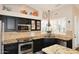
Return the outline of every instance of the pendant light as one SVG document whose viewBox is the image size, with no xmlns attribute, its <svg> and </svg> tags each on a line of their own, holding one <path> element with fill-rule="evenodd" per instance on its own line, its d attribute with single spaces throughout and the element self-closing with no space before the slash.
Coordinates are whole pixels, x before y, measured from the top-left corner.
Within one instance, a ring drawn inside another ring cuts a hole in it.
<svg viewBox="0 0 79 59">
<path fill-rule="evenodd" d="M 47 32 L 51 33 L 52 30 L 50 22 L 50 18 L 51 14 L 50 16 L 50 10 L 48 10 L 48 21 L 47 30 L 48 28 Z"/>
<path fill-rule="evenodd" d="M 48 26 L 50 26 L 50 10 L 48 10 Z"/>
</svg>

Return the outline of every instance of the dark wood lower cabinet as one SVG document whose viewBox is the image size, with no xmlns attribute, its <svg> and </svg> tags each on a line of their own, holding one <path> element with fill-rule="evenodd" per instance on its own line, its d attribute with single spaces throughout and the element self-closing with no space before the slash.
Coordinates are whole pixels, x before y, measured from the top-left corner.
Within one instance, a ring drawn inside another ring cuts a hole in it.
<svg viewBox="0 0 79 59">
<path fill-rule="evenodd" d="M 40 51 L 41 51 L 41 49 L 52 45 L 57 44 L 62 45 L 63 42 L 67 43 L 65 44 L 67 45 L 63 44 L 67 47 L 70 48 L 72 48 L 72 40 L 66 41 L 61 40 L 57 38 L 43 38 L 41 39 L 33 40 L 33 51 L 34 53 Z M 61 41 L 62 41 L 62 42 L 61 43 Z"/>
<path fill-rule="evenodd" d="M 55 44 L 55 42 L 54 38 L 44 38 L 43 43 L 43 48 L 50 46 L 54 44 Z"/>
<path fill-rule="evenodd" d="M 70 41 L 67 41 L 67 47 L 72 49 L 72 40 L 68 40 Z"/>
<path fill-rule="evenodd" d="M 43 40 L 41 39 L 36 39 L 38 40 L 33 40 L 33 53 L 34 53 L 41 50 L 43 47 Z"/>
<path fill-rule="evenodd" d="M 40 51 L 41 51 L 41 49 L 55 44 L 63 45 L 60 43 L 64 42 L 66 43 L 66 47 L 71 48 L 72 48 L 72 40 L 67 41 L 63 41 L 59 39 L 55 38 L 43 38 L 39 39 L 33 40 L 33 53 Z M 4 54 L 18 54 L 18 43 L 14 43 L 10 44 L 5 44 L 4 47 Z M 62 41 L 63 42 L 61 42 L 61 41 Z"/>
<path fill-rule="evenodd" d="M 55 43 L 53 39 L 47 38 L 43 38 L 41 39 L 33 40 L 33 53 L 40 51 L 41 51 L 41 49 L 49 46 L 54 44 Z"/>
<path fill-rule="evenodd" d="M 58 39 L 56 37 L 55 42 L 55 44 L 57 44 L 67 47 L 72 49 L 72 38 L 71 40 L 67 40 L 66 42 L 66 40 Z"/>
<path fill-rule="evenodd" d="M 10 44 L 5 44 L 4 47 L 4 54 L 18 54 L 18 43 L 14 43 Z"/>
</svg>

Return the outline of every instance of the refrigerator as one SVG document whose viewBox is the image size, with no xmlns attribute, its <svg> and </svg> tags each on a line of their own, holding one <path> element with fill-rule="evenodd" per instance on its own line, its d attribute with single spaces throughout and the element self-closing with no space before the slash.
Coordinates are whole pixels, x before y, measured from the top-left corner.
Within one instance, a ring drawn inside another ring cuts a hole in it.
<svg viewBox="0 0 79 59">
<path fill-rule="evenodd" d="M 3 54 L 4 50 L 4 48 L 2 47 L 4 47 L 3 43 L 4 35 L 4 24 L 0 18 L 0 54 Z"/>
<path fill-rule="evenodd" d="M 0 55 L 1 53 L 2 48 L 1 45 L 2 37 L 1 26 L 1 19 L 0 21 Z"/>
</svg>

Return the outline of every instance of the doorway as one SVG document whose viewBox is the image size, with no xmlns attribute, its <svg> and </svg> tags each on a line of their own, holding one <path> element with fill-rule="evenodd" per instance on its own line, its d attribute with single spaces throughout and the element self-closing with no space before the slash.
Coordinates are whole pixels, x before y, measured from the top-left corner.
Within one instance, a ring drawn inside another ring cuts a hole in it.
<svg viewBox="0 0 79 59">
<path fill-rule="evenodd" d="M 79 17 L 77 16 L 75 16 L 74 19 L 74 32 L 73 45 L 73 49 L 77 49 L 75 48 L 79 47 Z"/>
</svg>

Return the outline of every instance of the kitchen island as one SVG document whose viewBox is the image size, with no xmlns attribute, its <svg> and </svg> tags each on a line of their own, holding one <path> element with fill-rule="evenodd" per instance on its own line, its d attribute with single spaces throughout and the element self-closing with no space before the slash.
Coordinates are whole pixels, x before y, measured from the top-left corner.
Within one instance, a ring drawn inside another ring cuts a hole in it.
<svg viewBox="0 0 79 59">
<path fill-rule="evenodd" d="M 42 51 L 46 53 L 47 54 L 79 54 L 79 51 L 77 51 L 73 49 L 68 48 L 57 44 L 50 46 L 42 49 Z"/>
</svg>

